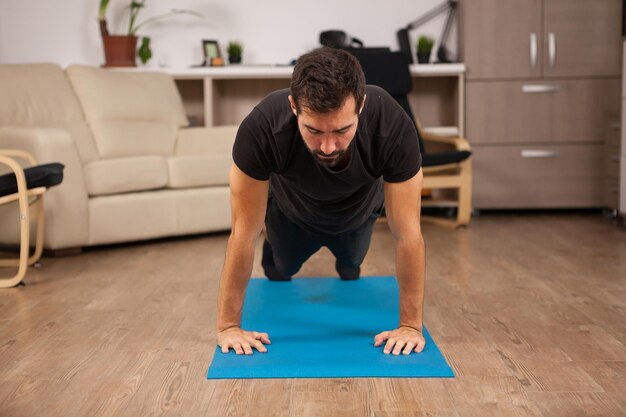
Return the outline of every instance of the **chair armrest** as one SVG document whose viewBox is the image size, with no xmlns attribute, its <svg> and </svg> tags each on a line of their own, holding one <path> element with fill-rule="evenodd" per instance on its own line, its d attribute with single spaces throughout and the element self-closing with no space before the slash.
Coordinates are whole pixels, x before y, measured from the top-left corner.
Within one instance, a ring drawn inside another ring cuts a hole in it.
<svg viewBox="0 0 626 417">
<path fill-rule="evenodd" d="M 0 164 L 8 166 L 11 172 L 15 175 L 19 198 L 20 212 L 26 212 L 28 207 L 27 186 L 24 169 L 14 157 L 20 157 L 24 158 L 25 155 L 30 156 L 27 153 L 19 151 L 4 149 L 0 149 Z M 14 199 L 8 199 L 4 194 L 0 198 L 0 205 L 5 203 Z"/>
<path fill-rule="evenodd" d="M 7 190 L 6 188 L 0 190 L 0 205 L 18 200 L 21 214 L 27 212 L 30 204 L 29 197 L 41 195 L 47 191 L 47 186 L 37 186 L 33 185 L 31 189 L 28 186 L 28 177 L 27 170 L 18 162 L 17 158 L 27 159 L 32 162 L 33 158 L 26 152 L 12 150 L 0 149 L 0 165 L 5 165 L 9 167 L 10 171 L 15 176 L 15 183 L 16 191 Z M 11 185 L 3 184 L 9 188 L 13 188 Z"/>
<path fill-rule="evenodd" d="M 233 145 L 238 128 L 236 125 L 228 126 L 184 128 L 179 130 L 176 142 L 175 155 L 179 156 L 188 155 L 197 155 L 202 154 L 206 155 L 217 154 L 231 154 Z"/>
<path fill-rule="evenodd" d="M 437 135 L 431 133 L 425 132 L 420 132 L 423 140 L 433 142 L 448 144 L 454 146 L 455 150 L 459 151 L 464 150 L 470 151 L 471 147 L 469 143 L 465 138 L 459 137 L 453 137 Z"/>
<path fill-rule="evenodd" d="M 83 165 L 73 138 L 67 130 L 52 128 L 13 127 L 0 127 L 0 148 L 18 150 L 31 154 L 38 163 L 62 162 L 65 166 L 63 183 L 49 190 L 46 194 L 45 211 L 51 215 L 46 215 L 46 229 L 45 236 L 47 248 L 57 249 L 82 246 L 89 243 L 89 217 L 88 198 L 83 175 Z"/>
</svg>

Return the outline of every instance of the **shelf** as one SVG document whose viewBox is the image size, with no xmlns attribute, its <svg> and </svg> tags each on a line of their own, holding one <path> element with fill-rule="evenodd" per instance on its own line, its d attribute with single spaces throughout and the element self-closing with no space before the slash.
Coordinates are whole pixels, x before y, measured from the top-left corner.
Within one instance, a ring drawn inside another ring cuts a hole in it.
<svg viewBox="0 0 626 417">
<path fill-rule="evenodd" d="M 176 79 L 199 79 L 203 78 L 222 79 L 290 79 L 294 68 L 286 65 L 227 65 L 222 67 L 203 67 L 181 68 L 114 68 L 115 70 L 144 72 L 162 72 L 170 75 Z M 420 77 L 457 76 L 465 73 L 466 69 L 465 65 L 461 63 L 454 63 L 452 64 L 411 64 L 410 69 L 411 75 L 415 77 Z"/>
<path fill-rule="evenodd" d="M 466 68 L 465 64 L 461 63 L 452 63 L 448 64 L 410 64 L 410 71 L 413 76 L 451 76 L 463 74 L 466 72 Z"/>
<path fill-rule="evenodd" d="M 436 135 L 450 137 L 456 137 L 460 136 L 460 132 L 458 127 L 454 126 L 428 126 L 423 128 L 424 132 L 430 133 Z"/>
</svg>

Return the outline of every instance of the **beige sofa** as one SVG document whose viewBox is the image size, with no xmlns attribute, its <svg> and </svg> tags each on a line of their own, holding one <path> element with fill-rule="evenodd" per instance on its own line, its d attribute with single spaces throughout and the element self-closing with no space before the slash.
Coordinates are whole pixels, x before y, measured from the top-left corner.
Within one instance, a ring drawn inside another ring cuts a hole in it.
<svg viewBox="0 0 626 417">
<path fill-rule="evenodd" d="M 188 123 L 176 85 L 170 77 L 161 73 L 115 71 L 83 66 L 72 66 L 64 70 L 54 64 L 0 64 L 0 148 L 22 149 L 33 154 L 39 163 L 58 161 L 66 165 L 64 182 L 47 193 L 45 205 L 45 247 L 52 250 L 224 230 L 230 229 L 228 173 L 231 163 L 231 149 L 236 131 L 236 126 L 209 128 L 186 128 Z M 20 241 L 16 208 L 0 209 L 0 244 L 13 244 Z"/>
</svg>

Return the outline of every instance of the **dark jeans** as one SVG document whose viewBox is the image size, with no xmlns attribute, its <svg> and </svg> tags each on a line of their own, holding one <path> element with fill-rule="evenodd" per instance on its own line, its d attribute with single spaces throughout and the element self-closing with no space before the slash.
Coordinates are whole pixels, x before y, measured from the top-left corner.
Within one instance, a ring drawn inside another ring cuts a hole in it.
<svg viewBox="0 0 626 417">
<path fill-rule="evenodd" d="M 309 258 L 323 246 L 328 247 L 336 258 L 335 266 L 341 278 L 345 280 L 353 280 L 359 278 L 361 264 L 368 250 L 374 225 L 379 213 L 374 214 L 361 226 L 355 230 L 335 235 L 314 234 L 304 230 L 285 216 L 276 205 L 272 198 L 269 198 L 265 222 L 266 226 L 266 239 L 263 246 L 263 254 L 262 263 L 266 276 L 271 280 L 286 281 L 299 271 L 305 261 Z"/>
</svg>

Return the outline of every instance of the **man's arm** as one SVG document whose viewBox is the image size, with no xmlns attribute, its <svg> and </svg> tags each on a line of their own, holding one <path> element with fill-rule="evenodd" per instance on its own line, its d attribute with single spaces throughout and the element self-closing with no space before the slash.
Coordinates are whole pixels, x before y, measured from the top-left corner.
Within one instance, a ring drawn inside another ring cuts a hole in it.
<svg viewBox="0 0 626 417">
<path fill-rule="evenodd" d="M 231 347 L 238 354 L 252 354 L 252 346 L 262 353 L 266 351 L 263 343 L 270 344 L 268 335 L 264 333 L 243 331 L 240 327 L 242 310 L 246 290 L 252 271 L 256 241 L 262 229 L 267 205 L 269 182 L 256 180 L 243 173 L 237 166 L 233 164 L 230 174 L 232 225 L 220 282 L 217 317 L 217 342 L 226 354 Z"/>
<path fill-rule="evenodd" d="M 396 242 L 396 272 L 400 293 L 400 321 L 398 329 L 381 333 L 375 337 L 375 345 L 379 346 L 386 340 L 385 353 L 389 353 L 393 350 L 393 354 L 409 354 L 413 351 L 422 352 L 425 343 L 422 333 L 422 327 L 424 296 L 425 266 L 425 257 L 424 244 L 420 226 L 421 191 L 422 187 L 423 174 L 421 170 L 412 178 L 400 183 L 384 183 L 385 207 L 388 224 Z"/>
</svg>

